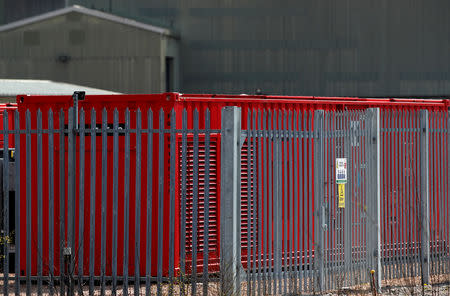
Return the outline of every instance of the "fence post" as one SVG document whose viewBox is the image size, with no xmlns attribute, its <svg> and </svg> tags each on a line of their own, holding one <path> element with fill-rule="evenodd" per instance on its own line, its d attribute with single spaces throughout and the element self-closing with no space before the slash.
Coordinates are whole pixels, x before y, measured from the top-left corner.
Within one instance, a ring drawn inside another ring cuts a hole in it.
<svg viewBox="0 0 450 296">
<path fill-rule="evenodd" d="M 220 256 L 221 274 L 222 284 L 221 282 L 222 295 L 240 295 L 240 276 L 241 256 L 240 243 L 241 221 L 240 208 L 241 204 L 240 189 L 240 177 L 241 165 L 240 161 L 241 115 L 241 108 L 237 107 L 223 107 L 222 112 L 221 141 L 221 173 L 220 228 Z"/>
<path fill-rule="evenodd" d="M 420 205 L 420 220 L 421 248 L 421 256 L 422 284 L 429 284 L 429 266 L 430 256 L 429 233 L 429 129 L 428 110 L 420 110 L 420 183 L 421 192 Z"/>
<path fill-rule="evenodd" d="M 324 171 L 323 173 L 324 165 L 324 142 L 323 138 L 324 132 L 324 110 L 316 110 L 314 113 L 314 205 L 315 233 L 315 248 L 314 255 L 315 253 L 314 263 L 316 275 L 316 286 L 317 292 L 321 292 L 324 288 L 324 230 L 325 226 L 324 207 Z"/>
<path fill-rule="evenodd" d="M 378 290 L 380 289 L 381 279 L 381 217 L 380 213 L 381 205 L 380 193 L 381 187 L 381 177 L 380 173 L 381 167 L 381 158 L 380 116 L 380 108 L 369 108 L 366 113 L 367 115 L 367 135 L 368 148 L 366 151 L 366 169 L 367 199 L 366 222 L 367 253 L 368 257 L 368 267 L 370 271 L 370 282 Z M 372 275 L 372 269 L 376 273 Z"/>
<path fill-rule="evenodd" d="M 67 264 L 66 276 L 69 282 L 68 291 L 68 295 L 74 295 L 74 289 L 73 276 L 75 260 L 75 215 L 76 211 L 75 200 L 76 160 L 76 150 L 75 127 L 75 110 L 72 106 L 68 111 L 68 185 L 67 198 L 68 202 L 67 207 L 67 217 L 68 221 L 67 232 L 67 244 L 63 250 L 65 264 Z"/>
</svg>

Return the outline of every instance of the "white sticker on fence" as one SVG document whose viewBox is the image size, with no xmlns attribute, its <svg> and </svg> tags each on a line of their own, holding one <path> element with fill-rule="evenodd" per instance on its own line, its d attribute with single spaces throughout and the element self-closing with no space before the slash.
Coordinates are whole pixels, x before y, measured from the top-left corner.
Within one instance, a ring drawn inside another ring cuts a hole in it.
<svg viewBox="0 0 450 296">
<path fill-rule="evenodd" d="M 345 158 L 336 158 L 336 183 L 340 184 L 344 184 L 347 183 L 347 159 Z"/>
</svg>

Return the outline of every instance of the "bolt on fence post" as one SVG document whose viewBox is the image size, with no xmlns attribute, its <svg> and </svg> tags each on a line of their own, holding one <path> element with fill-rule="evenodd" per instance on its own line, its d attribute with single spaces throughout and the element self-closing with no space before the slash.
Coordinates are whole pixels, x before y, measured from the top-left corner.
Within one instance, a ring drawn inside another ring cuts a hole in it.
<svg viewBox="0 0 450 296">
<path fill-rule="evenodd" d="M 324 188 L 325 184 L 324 179 L 324 141 L 323 137 L 324 125 L 324 110 L 316 110 L 314 113 L 314 203 L 315 211 L 314 209 L 315 229 L 315 252 L 314 263 L 316 275 L 316 283 L 314 288 L 320 293 L 324 288 L 324 233 L 326 225 L 325 226 L 324 205 Z"/>
<path fill-rule="evenodd" d="M 369 108 L 366 113 L 367 117 L 366 127 L 368 132 L 367 137 L 368 149 L 366 149 L 366 182 L 367 186 L 366 207 L 366 231 L 368 268 L 371 274 L 369 280 L 375 287 L 378 291 L 380 289 L 381 279 L 381 217 L 380 213 L 381 205 L 381 197 L 380 193 L 381 187 L 381 158 L 380 115 L 380 108 Z M 372 276 L 372 270 L 376 273 Z"/>
<path fill-rule="evenodd" d="M 221 143 L 221 173 L 220 228 L 220 255 L 221 283 L 222 295 L 240 295 L 240 277 L 241 255 L 240 245 L 241 219 L 240 175 L 241 171 L 240 155 L 241 119 L 241 108 L 237 107 L 224 107 L 222 110 Z"/>
<path fill-rule="evenodd" d="M 429 284 L 429 266 L 430 256 L 429 233 L 429 123 L 428 110 L 420 110 L 420 188 L 421 192 L 420 205 L 420 223 L 421 245 L 421 256 L 422 284 Z"/>
</svg>

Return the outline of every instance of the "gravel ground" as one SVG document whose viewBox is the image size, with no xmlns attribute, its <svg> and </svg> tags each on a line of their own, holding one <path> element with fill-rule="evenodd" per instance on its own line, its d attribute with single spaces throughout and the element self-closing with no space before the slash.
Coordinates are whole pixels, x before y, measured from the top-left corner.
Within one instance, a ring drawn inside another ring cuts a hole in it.
<svg viewBox="0 0 450 296">
<path fill-rule="evenodd" d="M 432 278 L 433 285 L 420 286 L 420 278 L 406 278 L 397 280 L 385 281 L 382 284 L 381 293 L 377 293 L 376 296 L 387 295 L 424 295 L 429 296 L 446 295 L 450 295 L 450 283 L 448 279 L 450 275 L 447 275 L 447 278 Z M 330 296 L 353 295 L 362 295 L 373 296 L 373 292 L 367 284 L 360 286 L 343 288 L 339 290 L 322 293 L 322 295 Z M 208 296 L 220 295 L 220 289 L 218 283 L 210 283 L 208 290 Z M 169 295 L 169 285 L 164 283 L 161 287 L 162 295 Z M 196 285 L 197 290 L 195 295 L 202 295 L 203 287 L 201 283 Z M 180 295 L 180 285 L 174 285 L 173 291 L 173 295 Z M 9 291 L 8 295 L 14 295 L 14 282 L 11 281 L 9 285 Z M 31 285 L 31 295 L 38 295 L 37 285 Z M 48 286 L 44 285 L 42 288 L 42 295 L 46 296 L 49 295 Z M 157 284 L 151 286 L 151 295 L 157 295 Z M 243 282 L 241 295 L 247 295 L 247 285 Z M 106 286 L 105 295 L 112 295 L 112 286 Z M 21 285 L 20 289 L 21 291 L 20 295 L 26 295 L 26 285 Z M 119 286 L 116 295 L 124 295 L 123 290 L 123 286 Z M 82 287 L 83 295 L 89 295 L 88 286 Z M 312 293 L 304 293 L 300 294 L 287 294 L 288 296 L 301 295 L 321 295 Z M 191 295 L 191 285 L 186 285 L 186 295 Z M 129 286 L 128 295 L 135 295 L 133 286 Z M 142 285 L 139 292 L 140 295 L 145 295 L 145 285 Z M 3 282 L 0 280 L 0 295 L 3 295 Z M 94 295 L 100 295 L 100 287 L 96 287 Z M 60 295 L 59 290 L 53 295 Z M 79 295 L 77 289 L 74 295 Z M 275 295 L 273 294 L 262 294 L 265 295 Z M 256 291 L 255 295 L 259 295 Z M 282 294 L 274 294 L 277 295 L 284 295 Z"/>
</svg>

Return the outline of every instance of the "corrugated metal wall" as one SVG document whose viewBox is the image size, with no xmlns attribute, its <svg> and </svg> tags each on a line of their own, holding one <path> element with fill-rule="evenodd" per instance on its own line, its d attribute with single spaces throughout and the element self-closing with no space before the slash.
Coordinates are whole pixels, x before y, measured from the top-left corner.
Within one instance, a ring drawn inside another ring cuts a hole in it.
<svg viewBox="0 0 450 296">
<path fill-rule="evenodd" d="M 450 19 L 450 2 L 446 0 L 339 0 L 286 0 L 282 1 L 268 0 L 136 0 L 132 1 L 106 0 L 70 0 L 69 4 L 77 4 L 143 20 L 153 19 L 154 23 L 172 25 L 179 30 L 181 37 L 182 77 L 182 92 L 205 92 L 252 93 L 258 87 L 265 93 L 319 95 L 362 95 L 367 96 L 433 94 L 450 93 Z"/>
<path fill-rule="evenodd" d="M 322 0 L 284 1 L 266 0 L 224 1 L 220 0 L 192 1 L 188 4 L 181 0 L 156 0 L 151 3 L 156 9 L 168 13 L 162 18 L 169 22 L 174 16 L 183 37 L 182 50 L 184 91 L 195 92 L 253 92 L 257 87 L 268 93 L 341 96 L 339 95 L 402 95 L 450 93 L 450 41 L 450 2 L 443 0 L 402 0 L 396 1 L 376 0 Z M 151 7 L 143 1 L 137 1 L 140 5 L 151 11 Z M 205 65 L 199 69 L 198 64 Z"/>
<path fill-rule="evenodd" d="M 0 36 L 0 77 L 15 78 L 34 78 L 68 82 L 126 93 L 143 93 L 160 92 L 165 90 L 163 49 L 165 48 L 166 37 L 159 34 L 125 25 L 103 20 L 90 16 L 72 12 L 68 14 L 13 30 L 2 32 Z M 65 56 L 69 57 L 65 63 L 60 59 Z"/>
</svg>

